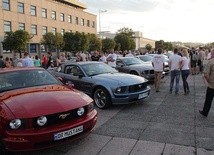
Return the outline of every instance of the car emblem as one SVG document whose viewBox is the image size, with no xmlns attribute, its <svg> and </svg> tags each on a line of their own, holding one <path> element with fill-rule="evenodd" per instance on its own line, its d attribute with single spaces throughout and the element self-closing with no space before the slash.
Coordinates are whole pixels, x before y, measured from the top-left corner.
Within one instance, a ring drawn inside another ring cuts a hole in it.
<svg viewBox="0 0 214 155">
<path fill-rule="evenodd" d="M 61 114 L 59 117 L 59 118 L 64 119 L 69 115 L 71 114 L 69 113 L 65 114 Z"/>
<path fill-rule="evenodd" d="M 142 88 L 142 85 L 138 85 L 139 88 Z"/>
</svg>

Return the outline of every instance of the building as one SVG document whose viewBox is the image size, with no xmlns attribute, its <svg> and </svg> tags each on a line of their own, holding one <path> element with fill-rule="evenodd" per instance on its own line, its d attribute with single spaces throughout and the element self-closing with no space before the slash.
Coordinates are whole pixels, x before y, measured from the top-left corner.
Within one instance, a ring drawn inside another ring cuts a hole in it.
<svg viewBox="0 0 214 155">
<path fill-rule="evenodd" d="M 82 32 L 86 33 L 97 34 L 96 21 L 96 15 L 83 11 L 86 9 L 86 5 L 76 0 L 0 0 L 0 55 L 11 57 L 13 57 L 14 53 L 4 50 L 1 43 L 3 41 L 5 33 L 9 31 L 24 30 L 28 32 L 33 36 L 27 47 L 27 51 L 33 55 L 39 54 L 37 55 L 41 56 L 42 52 L 43 54 L 47 52 L 43 46 L 41 46 L 40 42 L 44 33 L 51 32 L 55 33 L 57 32 L 62 34 L 66 32 Z"/>
</svg>

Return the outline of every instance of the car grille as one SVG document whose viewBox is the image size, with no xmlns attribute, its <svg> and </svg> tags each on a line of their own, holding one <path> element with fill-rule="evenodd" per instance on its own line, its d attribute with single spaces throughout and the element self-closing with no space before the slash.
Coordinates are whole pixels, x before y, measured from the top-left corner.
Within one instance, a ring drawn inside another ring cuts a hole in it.
<svg viewBox="0 0 214 155">
<path fill-rule="evenodd" d="M 129 92 L 132 92 L 130 93 L 135 92 L 136 92 L 144 90 L 147 88 L 147 83 L 140 83 L 142 84 L 138 84 L 130 86 L 129 87 Z"/>
<path fill-rule="evenodd" d="M 67 122 L 80 118 L 80 116 L 78 116 L 77 111 L 79 109 L 75 109 L 73 110 L 60 113 L 53 114 L 49 115 L 46 115 L 47 119 L 48 120 L 46 125 L 45 126 L 50 126 L 63 123 L 66 122 Z M 37 124 L 37 118 L 34 118 L 33 121 L 33 127 L 36 128 L 40 128 L 42 127 Z M 85 110 L 85 114 L 83 116 L 87 114 L 87 108 L 85 107 L 84 106 Z M 43 125 L 42 128 L 43 127 L 44 127 Z"/>
</svg>

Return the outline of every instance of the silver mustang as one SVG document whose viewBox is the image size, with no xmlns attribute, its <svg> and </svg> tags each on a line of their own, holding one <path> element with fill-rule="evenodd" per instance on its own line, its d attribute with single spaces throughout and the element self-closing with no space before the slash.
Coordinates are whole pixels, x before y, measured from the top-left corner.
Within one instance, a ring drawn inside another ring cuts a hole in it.
<svg viewBox="0 0 214 155">
<path fill-rule="evenodd" d="M 95 103 L 97 107 L 103 109 L 108 108 L 112 104 L 125 104 L 141 100 L 149 96 L 150 92 L 150 86 L 147 86 L 148 80 L 142 77 L 130 74 L 120 73 L 113 68 L 102 62 L 93 62 L 87 61 L 89 62 L 70 62 L 63 64 L 58 69 L 50 70 L 54 75 L 62 79 L 64 83 L 72 83 L 75 88 L 87 94 L 93 98 Z"/>
<path fill-rule="evenodd" d="M 137 58 L 133 57 L 118 57 L 116 63 L 116 69 L 120 72 L 122 72 L 136 75 L 141 76 L 147 79 L 148 80 L 153 82 L 154 80 L 154 69 L 151 62 L 144 62 Z M 164 78 L 164 72 L 162 75 L 162 78 Z"/>
</svg>

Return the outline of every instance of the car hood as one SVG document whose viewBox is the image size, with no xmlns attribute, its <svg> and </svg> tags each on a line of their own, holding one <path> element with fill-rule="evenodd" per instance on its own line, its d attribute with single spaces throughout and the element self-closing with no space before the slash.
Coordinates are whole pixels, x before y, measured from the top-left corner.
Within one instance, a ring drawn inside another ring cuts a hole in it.
<svg viewBox="0 0 214 155">
<path fill-rule="evenodd" d="M 129 67 L 136 68 L 143 70 L 153 70 L 153 67 L 151 63 L 149 62 L 150 63 L 138 64 L 134 65 L 130 65 Z"/>
<path fill-rule="evenodd" d="M 112 83 L 116 82 L 123 85 L 133 85 L 146 82 L 148 81 L 144 78 L 139 76 L 123 73 L 119 73 L 117 72 L 115 73 L 108 73 L 97 75 L 92 78 L 94 78 L 98 81 L 99 80 L 103 80 L 109 82 L 107 81 L 112 81 Z"/>
<path fill-rule="evenodd" d="M 56 113 L 62 112 L 77 108 L 83 106 L 85 106 L 87 103 L 92 102 L 92 99 L 78 91 L 75 90 L 73 91 L 63 86 L 59 86 L 54 85 L 56 86 L 51 86 L 43 88 L 31 88 L 17 91 L 12 91 L 5 93 L 0 98 L 11 111 L 16 118 L 23 118 L 34 117 Z"/>
</svg>

